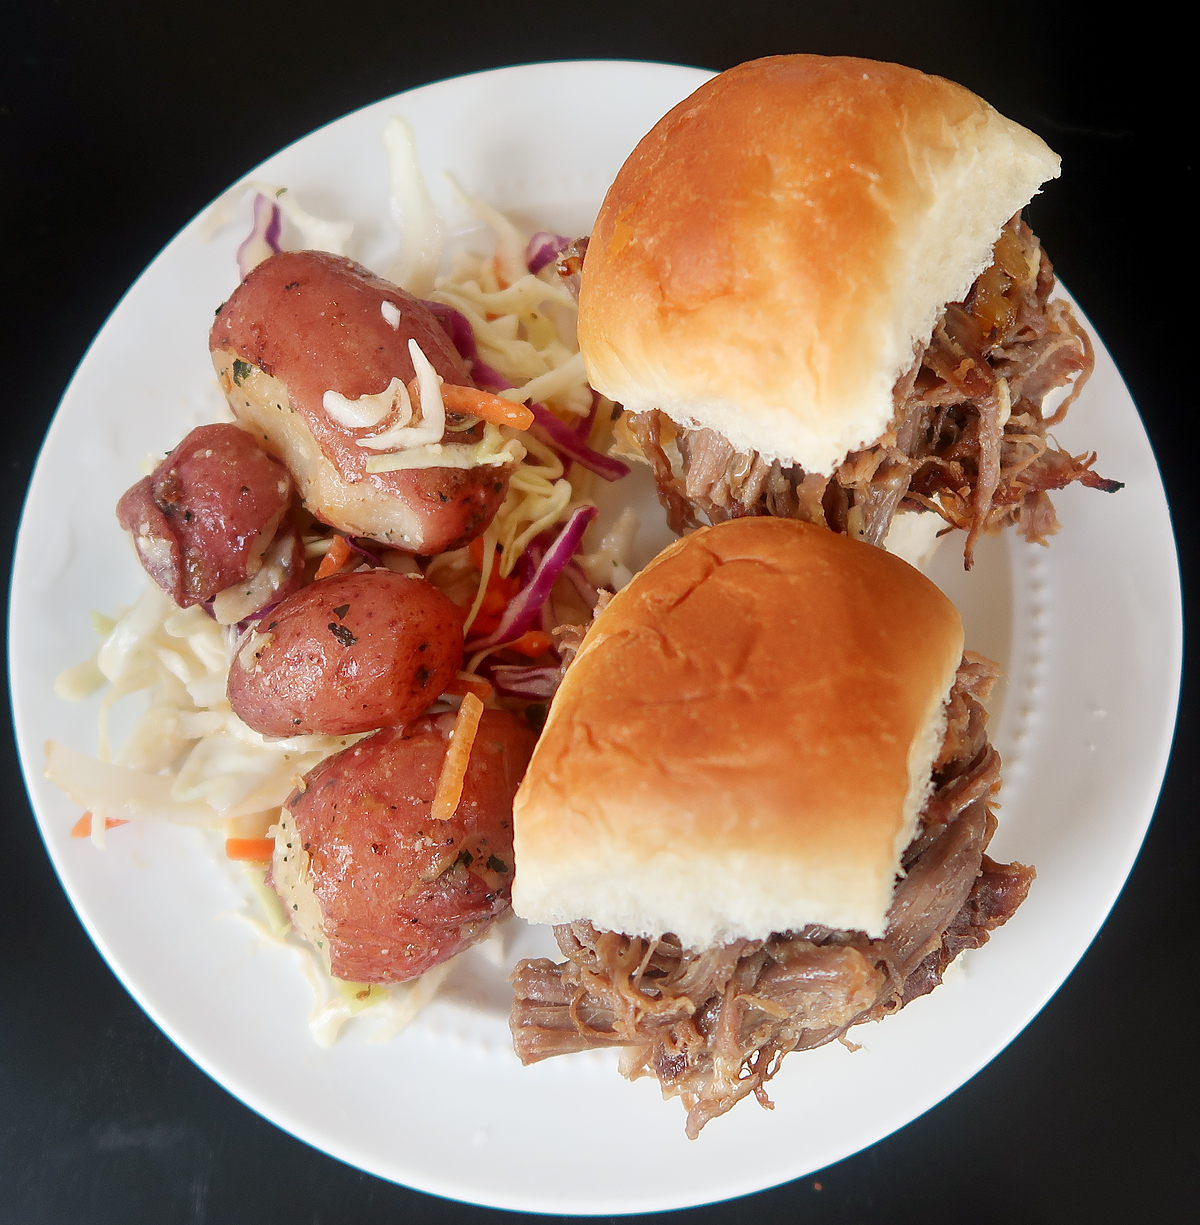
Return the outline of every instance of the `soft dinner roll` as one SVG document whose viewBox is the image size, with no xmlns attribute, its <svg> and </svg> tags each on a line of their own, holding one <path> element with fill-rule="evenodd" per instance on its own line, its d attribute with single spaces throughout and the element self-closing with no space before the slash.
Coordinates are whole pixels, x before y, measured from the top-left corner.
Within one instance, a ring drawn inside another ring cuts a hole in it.
<svg viewBox="0 0 1200 1225">
<path fill-rule="evenodd" d="M 588 246 L 581 279 L 579 339 L 591 384 L 633 412 L 660 408 L 681 426 L 713 428 L 741 450 L 828 475 L 850 451 L 878 440 L 893 416 L 893 386 L 928 340 L 943 305 L 962 299 L 989 262 L 1001 228 L 1058 171 L 1059 159 L 1040 139 L 958 84 L 897 65 L 853 58 L 792 55 L 757 60 L 723 72 L 669 112 L 635 148 L 607 194 Z"/>
<path fill-rule="evenodd" d="M 512 899 L 517 914 L 543 924 L 588 919 L 598 928 L 648 937 L 674 931 L 686 947 L 702 948 L 739 937 L 757 938 L 815 923 L 882 936 L 901 854 L 913 836 L 945 725 L 943 705 L 962 655 L 963 633 L 957 610 L 935 585 L 906 563 L 879 549 L 797 521 L 747 517 L 700 530 L 666 549 L 598 616 L 564 679 L 514 805 L 516 876 Z"/>
</svg>

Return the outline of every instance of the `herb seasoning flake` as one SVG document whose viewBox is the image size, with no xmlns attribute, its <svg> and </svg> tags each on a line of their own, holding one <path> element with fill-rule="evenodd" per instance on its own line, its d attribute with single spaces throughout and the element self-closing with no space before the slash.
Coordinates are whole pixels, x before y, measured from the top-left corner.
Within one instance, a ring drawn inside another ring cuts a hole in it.
<svg viewBox="0 0 1200 1225">
<path fill-rule="evenodd" d="M 334 637 L 344 646 L 349 647 L 354 645 L 357 641 L 356 636 L 346 627 L 335 622 L 331 622 L 327 627 Z"/>
</svg>

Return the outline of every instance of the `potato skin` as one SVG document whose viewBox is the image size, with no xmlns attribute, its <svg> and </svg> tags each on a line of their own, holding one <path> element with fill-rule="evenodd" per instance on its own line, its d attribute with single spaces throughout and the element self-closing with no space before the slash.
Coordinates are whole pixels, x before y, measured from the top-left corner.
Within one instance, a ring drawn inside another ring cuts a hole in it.
<svg viewBox="0 0 1200 1225">
<path fill-rule="evenodd" d="M 503 710 L 484 711 L 473 745 L 459 806 L 451 820 L 435 822 L 430 815 L 455 715 L 424 717 L 404 728 L 385 729 L 317 765 L 286 804 L 295 838 L 276 854 L 306 854 L 308 876 L 321 909 L 332 974 L 352 982 L 393 983 L 412 979 L 479 939 L 509 908 L 512 875 L 512 800 L 532 752 L 535 736 L 523 719 Z"/>
<path fill-rule="evenodd" d="M 319 580 L 283 600 L 239 645 L 230 668 L 227 692 L 233 711 L 250 727 L 264 734 L 282 737 L 313 733 L 343 735 L 403 724 L 415 718 L 438 698 L 462 664 L 462 613 L 455 604 L 425 580 L 380 569 Z"/>
</svg>

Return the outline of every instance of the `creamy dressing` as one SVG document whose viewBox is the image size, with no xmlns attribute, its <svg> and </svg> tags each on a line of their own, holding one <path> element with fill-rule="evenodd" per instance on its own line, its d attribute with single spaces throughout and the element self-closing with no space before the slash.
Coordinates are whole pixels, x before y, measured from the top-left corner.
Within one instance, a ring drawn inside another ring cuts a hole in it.
<svg viewBox="0 0 1200 1225">
<path fill-rule="evenodd" d="M 394 376 L 383 391 L 365 395 L 353 400 L 349 399 L 332 390 L 324 391 L 321 404 L 328 416 L 339 424 L 351 429 L 370 428 L 378 425 L 399 406 L 402 416 L 407 408 L 406 422 L 412 415 L 411 403 L 404 382 Z"/>
</svg>

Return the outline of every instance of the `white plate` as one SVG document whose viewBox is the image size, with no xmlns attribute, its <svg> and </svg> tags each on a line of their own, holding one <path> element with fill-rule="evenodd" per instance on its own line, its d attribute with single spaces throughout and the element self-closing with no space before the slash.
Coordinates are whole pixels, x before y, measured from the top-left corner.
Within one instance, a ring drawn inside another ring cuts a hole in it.
<svg viewBox="0 0 1200 1225">
<path fill-rule="evenodd" d="M 904 1125 L 962 1084 L 1013 1038 L 1064 980 L 1104 920 L 1133 862 L 1158 794 L 1171 738 L 1180 673 L 1181 623 L 1177 567 L 1163 487 L 1134 406 L 1107 352 L 1098 345 L 1096 374 L 1058 436 L 1069 449 L 1100 451 L 1102 472 L 1127 482 L 1118 496 L 1073 488 L 1055 497 L 1063 527 L 1049 549 L 989 538 L 970 577 L 945 548 L 933 571 L 964 611 L 970 645 L 1005 662 L 1010 680 L 994 737 L 1005 759 L 1003 809 L 993 854 L 1036 864 L 1039 878 L 1021 912 L 938 990 L 882 1024 L 861 1027 L 857 1054 L 837 1045 L 787 1059 L 772 1087 L 773 1113 L 746 1102 L 687 1142 L 679 1103 L 662 1103 L 654 1083 L 622 1081 L 610 1053 L 576 1056 L 522 1069 L 509 1049 L 502 976 L 466 978 L 394 1042 L 371 1044 L 369 1025 L 357 1021 L 331 1051 L 313 1045 L 305 1022 L 312 999 L 293 956 L 235 920 L 245 887 L 215 853 L 213 836 L 189 829 L 129 827 L 112 834 L 106 854 L 67 836 L 78 811 L 41 777 L 43 741 L 50 737 L 92 751 L 96 702 L 67 706 L 52 694 L 54 675 L 92 650 L 87 610 L 131 602 L 143 580 L 111 512 L 146 452 L 165 452 L 193 425 L 213 418 L 219 402 L 205 348 L 211 314 L 233 288 L 241 222 L 206 240 L 198 218 L 162 252 L 121 302 L 82 362 L 52 425 L 33 480 L 17 549 L 11 618 L 12 688 L 22 759 L 43 834 L 66 890 L 94 941 L 141 1006 L 194 1061 L 249 1106 L 317 1148 L 383 1177 L 440 1195 L 515 1210 L 598 1214 L 669 1209 L 731 1197 L 795 1178 L 845 1157 Z M 378 134 L 395 111 L 411 119 L 434 191 L 452 222 L 463 218 L 440 169 L 497 206 L 564 232 L 586 232 L 605 187 L 638 137 L 708 74 L 669 65 L 600 62 L 539 65 L 489 72 L 428 86 L 345 117 L 283 151 L 249 176 L 290 186 L 311 212 L 356 221 L 359 258 L 379 262 L 388 247 L 385 170 Z"/>
</svg>

